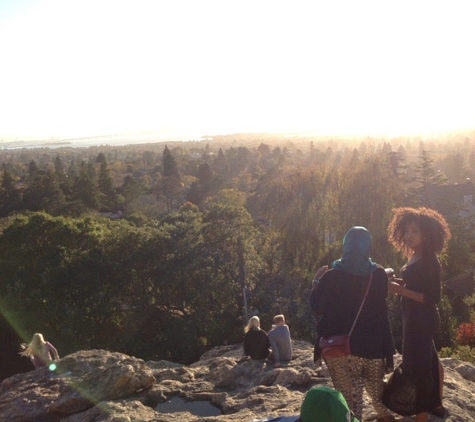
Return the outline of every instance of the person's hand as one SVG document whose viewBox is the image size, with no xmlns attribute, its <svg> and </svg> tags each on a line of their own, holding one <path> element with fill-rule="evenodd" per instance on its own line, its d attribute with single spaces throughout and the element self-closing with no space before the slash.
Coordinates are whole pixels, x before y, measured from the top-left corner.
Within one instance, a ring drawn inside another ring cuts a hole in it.
<svg viewBox="0 0 475 422">
<path fill-rule="evenodd" d="M 391 293 L 398 294 L 402 294 L 403 290 L 404 290 L 404 286 L 396 281 L 391 281 L 389 284 L 389 290 Z M 395 280 L 397 280 L 396 278 Z"/>
<path fill-rule="evenodd" d="M 316 281 L 320 279 L 329 269 L 328 265 L 325 265 L 319 268 L 314 276 L 313 281 Z"/>
</svg>

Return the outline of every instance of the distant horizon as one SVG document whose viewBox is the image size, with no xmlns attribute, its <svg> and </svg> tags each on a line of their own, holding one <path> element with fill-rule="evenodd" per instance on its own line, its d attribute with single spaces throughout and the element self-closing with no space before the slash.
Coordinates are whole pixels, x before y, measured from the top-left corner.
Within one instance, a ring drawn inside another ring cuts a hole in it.
<svg viewBox="0 0 475 422">
<path fill-rule="evenodd" d="M 316 138 L 339 137 L 356 138 L 373 137 L 385 139 L 412 137 L 430 137 L 443 136 L 473 132 L 475 133 L 475 125 L 471 127 L 434 131 L 390 134 L 378 133 L 345 133 L 331 132 L 325 133 L 317 130 L 287 131 L 275 132 L 277 131 L 235 131 L 227 133 L 221 133 L 187 134 L 178 131 L 174 132 L 169 129 L 163 130 L 147 130 L 131 131 L 120 133 L 98 134 L 93 135 L 61 137 L 56 136 L 46 137 L 23 137 L 19 136 L 15 137 L 0 137 L 0 147 L 2 144 L 27 143 L 65 143 L 69 142 L 101 140 L 105 141 L 109 140 L 118 142 L 130 140 L 136 142 L 145 141 L 143 142 L 182 141 L 199 141 L 218 137 L 263 135 L 280 137 L 295 136 L 316 137 Z"/>
</svg>

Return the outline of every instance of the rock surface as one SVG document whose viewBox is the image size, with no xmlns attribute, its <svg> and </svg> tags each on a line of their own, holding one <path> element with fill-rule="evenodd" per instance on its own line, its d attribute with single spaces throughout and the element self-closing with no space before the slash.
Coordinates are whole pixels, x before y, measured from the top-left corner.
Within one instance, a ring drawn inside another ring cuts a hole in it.
<svg viewBox="0 0 475 422">
<path fill-rule="evenodd" d="M 277 369 L 263 361 L 255 361 L 242 357 L 242 345 L 216 347 L 202 356 L 199 361 L 187 366 L 164 361 L 148 362 L 119 353 L 102 350 L 79 351 L 60 359 L 54 371 L 44 368 L 13 376 L 4 380 L 0 386 L 0 422 L 193 422 L 197 421 L 218 422 L 257 422 L 272 417 L 298 414 L 305 392 L 314 385 L 333 385 L 325 367 L 317 372 L 312 360 L 313 346 L 307 342 L 294 340 L 294 358 L 288 365 Z M 455 359 L 442 359 L 445 370 L 444 403 L 449 413 L 445 420 L 461 422 L 475 421 L 475 403 L 472 398 L 475 390 L 475 366 Z M 370 420 L 376 416 L 369 399 L 365 397 L 364 420 Z M 397 421 L 406 422 L 414 419 L 398 417 Z M 443 419 L 431 416 L 429 421 L 442 421 Z"/>
</svg>

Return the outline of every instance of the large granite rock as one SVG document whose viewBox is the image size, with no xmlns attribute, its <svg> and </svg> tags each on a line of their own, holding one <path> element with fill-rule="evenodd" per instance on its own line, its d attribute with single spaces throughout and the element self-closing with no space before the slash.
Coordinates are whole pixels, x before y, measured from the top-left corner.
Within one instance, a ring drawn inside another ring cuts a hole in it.
<svg viewBox="0 0 475 422">
<path fill-rule="evenodd" d="M 294 358 L 288 365 L 277 369 L 263 361 L 255 361 L 242 357 L 242 345 L 217 347 L 204 354 L 199 361 L 188 366 L 179 365 L 171 362 L 148 362 L 122 354 L 101 350 L 80 351 L 65 357 L 58 362 L 55 370 L 44 368 L 16 375 L 4 380 L 0 386 L 0 422 L 169 422 L 173 421 L 188 422 L 200 421 L 215 422 L 237 421 L 241 422 L 262 421 L 269 417 L 293 415 L 298 414 L 305 392 L 311 387 L 317 385 L 332 385 L 326 368 L 316 369 L 312 361 L 313 345 L 302 341 L 294 341 Z M 455 359 L 443 359 L 445 374 L 444 403 L 450 413 L 445 420 L 462 422 L 475 421 L 475 404 L 472 399 L 475 379 L 475 366 Z M 369 400 L 366 396 L 364 417 L 369 420 L 376 416 Z M 398 417 L 399 422 L 412 421 L 412 418 Z M 443 420 L 431 415 L 430 422 Z"/>
</svg>

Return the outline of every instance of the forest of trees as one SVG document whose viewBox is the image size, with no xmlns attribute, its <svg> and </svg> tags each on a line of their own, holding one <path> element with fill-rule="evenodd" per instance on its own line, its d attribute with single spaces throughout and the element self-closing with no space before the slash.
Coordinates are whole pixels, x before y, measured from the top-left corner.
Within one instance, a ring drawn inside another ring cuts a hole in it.
<svg viewBox="0 0 475 422">
<path fill-rule="evenodd" d="M 357 139 L 281 138 L 263 135 L 223 137 L 200 141 L 78 148 L 0 150 L 0 328 L 4 345 L 17 353 L 20 341 L 28 341 L 34 332 L 42 332 L 64 355 L 80 349 L 101 348 L 122 352 L 142 358 L 191 363 L 212 346 L 239 343 L 247 317 L 259 313 L 264 329 L 269 329 L 273 315 L 284 313 L 294 338 L 314 341 L 315 322 L 308 305 L 312 277 L 318 267 L 340 257 L 341 240 L 348 229 L 356 224 L 367 227 L 373 235 L 372 259 L 385 267 L 400 268 L 404 262 L 387 241 L 386 231 L 394 206 L 427 206 L 427 189 L 434 185 L 462 183 L 475 175 L 475 134 L 423 139 Z M 449 222 L 453 237 L 442 258 L 444 281 L 473 268 L 475 241 L 473 221 L 460 215 L 462 204 L 441 202 L 437 207 Z M 461 324 L 473 323 L 473 298 L 467 298 L 469 312 L 455 316 L 445 295 L 440 307 L 443 323 L 437 346 L 455 349 L 461 345 L 456 332 Z M 388 300 L 394 337 L 399 340 L 401 327 L 397 299 L 391 295 Z M 7 363 L 0 370 L 1 376 L 17 368 Z"/>
</svg>

